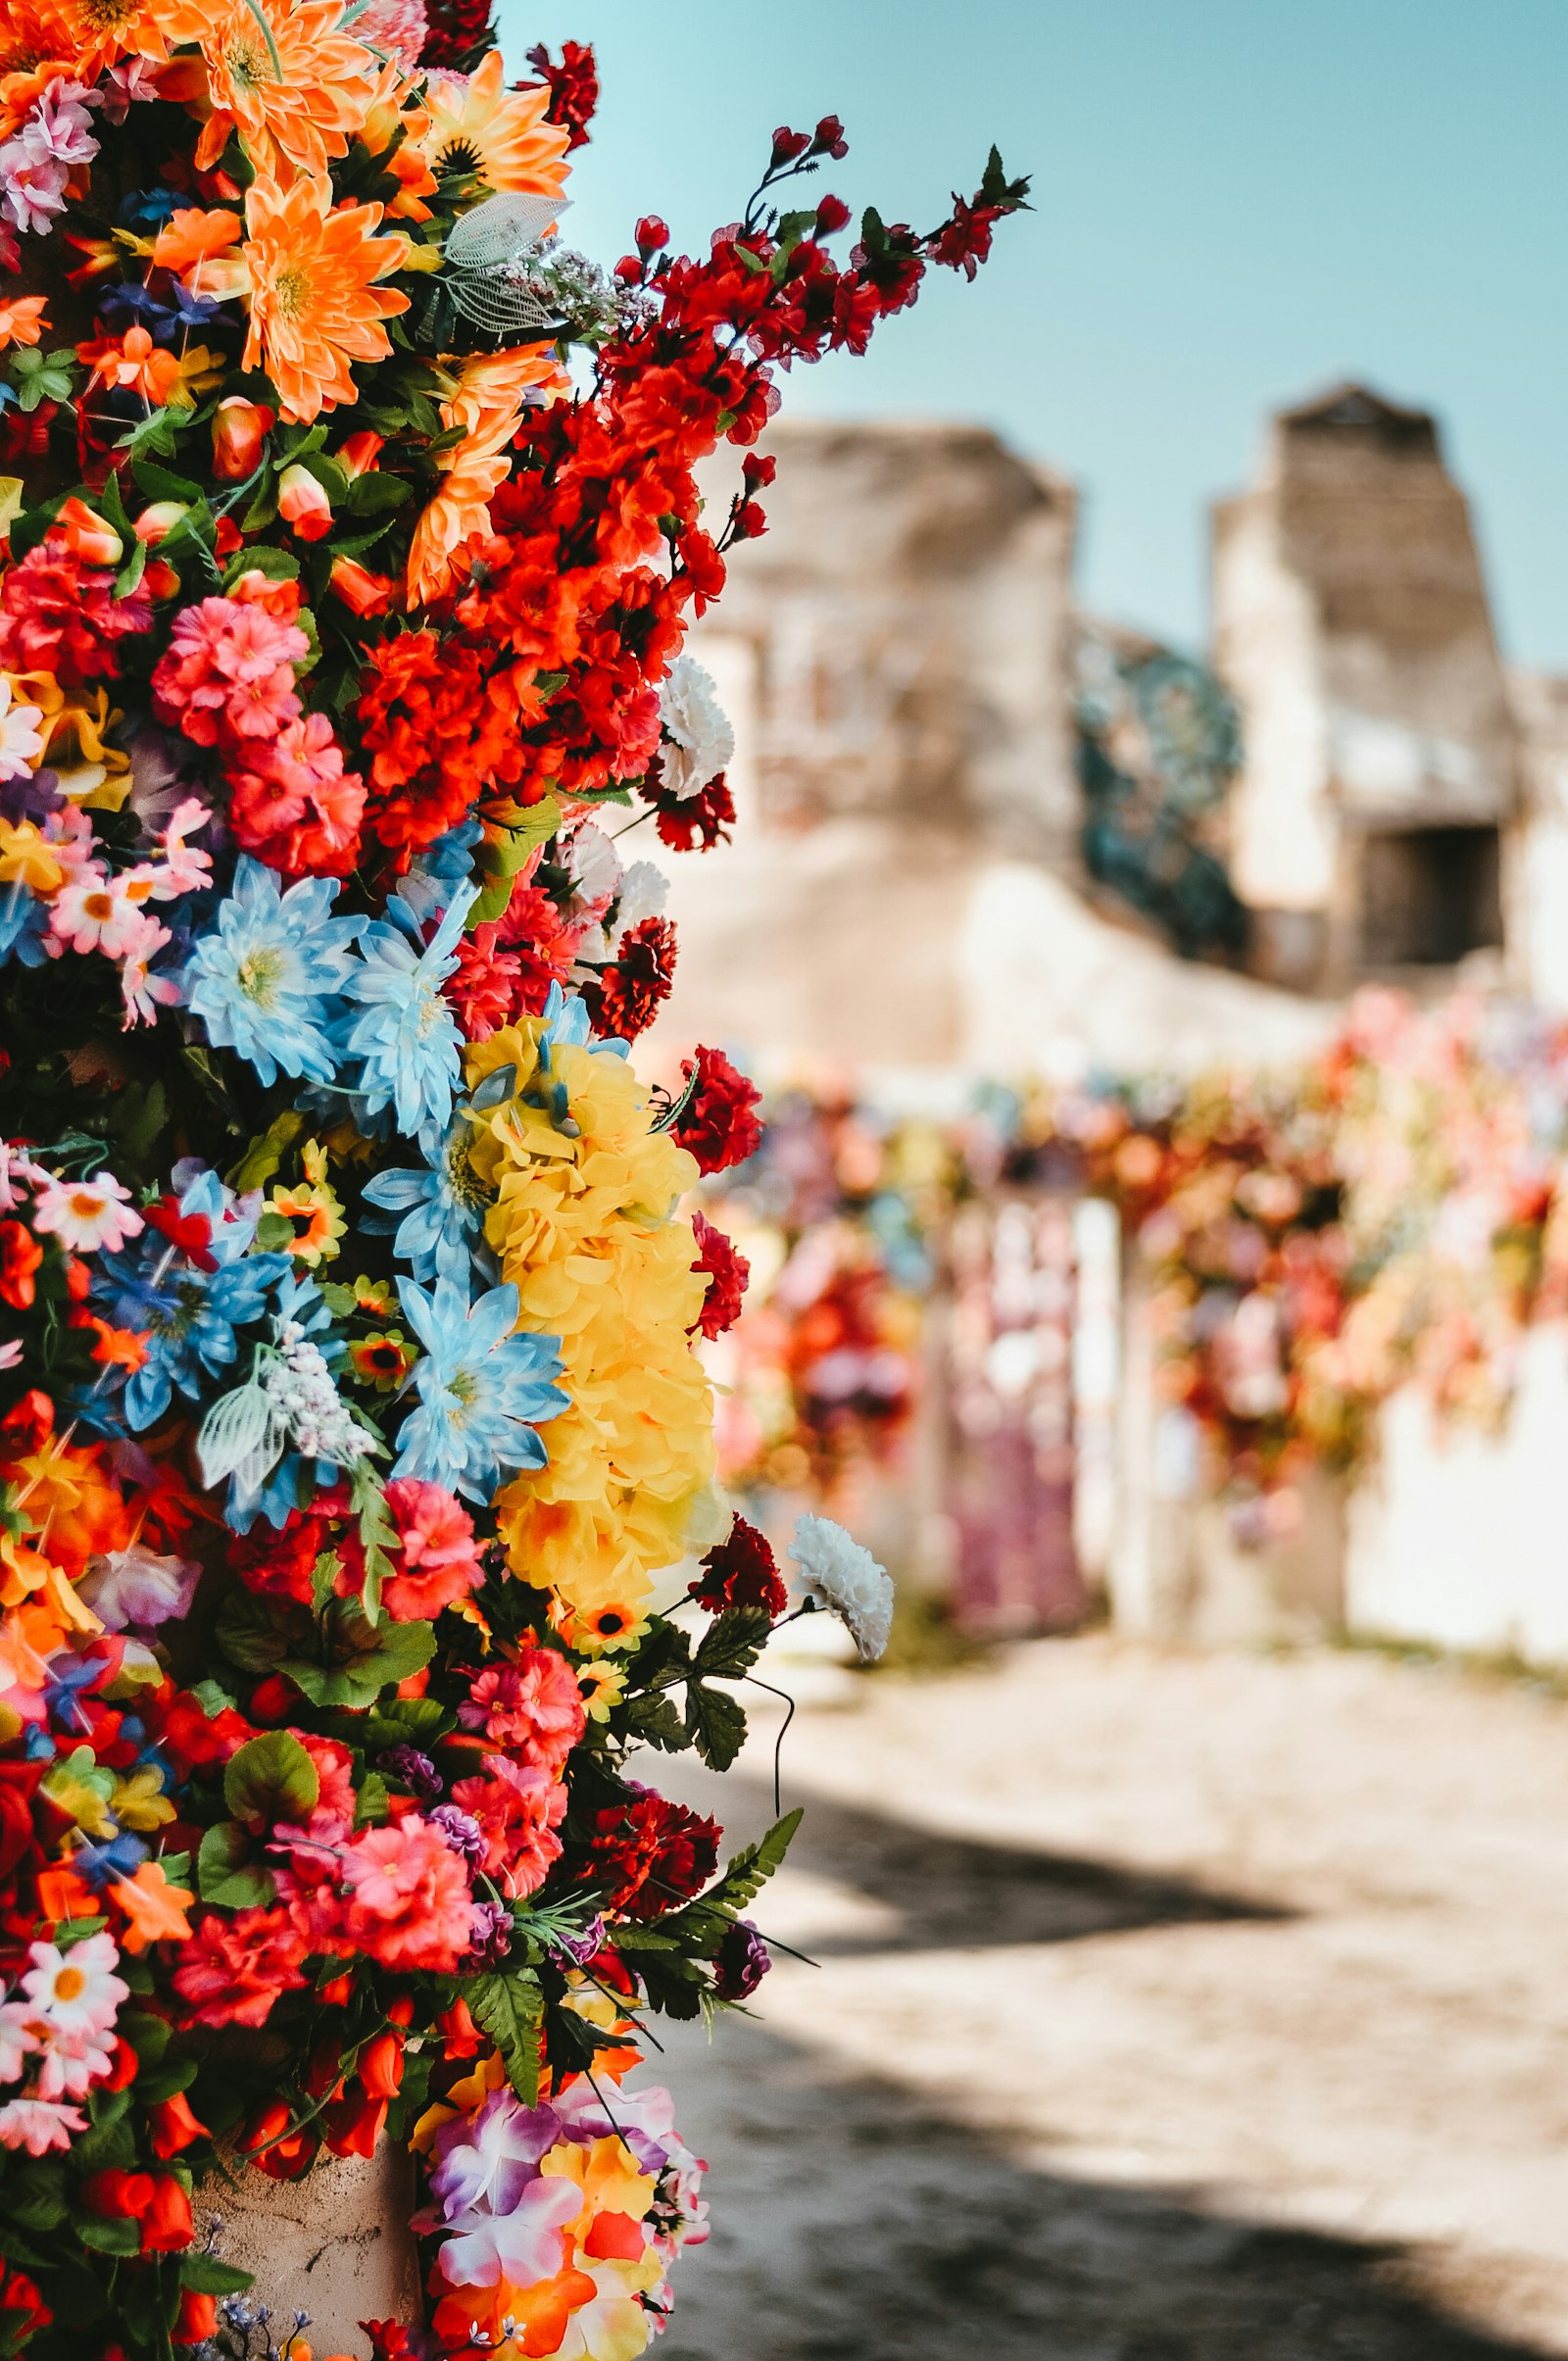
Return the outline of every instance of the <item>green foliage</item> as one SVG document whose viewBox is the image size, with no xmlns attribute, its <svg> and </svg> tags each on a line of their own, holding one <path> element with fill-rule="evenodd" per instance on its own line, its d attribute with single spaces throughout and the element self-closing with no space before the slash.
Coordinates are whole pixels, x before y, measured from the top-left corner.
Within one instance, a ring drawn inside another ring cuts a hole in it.
<svg viewBox="0 0 1568 2361">
<path fill-rule="evenodd" d="M 463 1982 L 463 1995 L 475 2022 L 497 2045 L 513 2090 L 525 2105 L 537 2104 L 541 2062 L 540 2043 L 544 2021 L 544 1993 L 539 1978 L 530 1969 L 489 1974 Z"/>
</svg>

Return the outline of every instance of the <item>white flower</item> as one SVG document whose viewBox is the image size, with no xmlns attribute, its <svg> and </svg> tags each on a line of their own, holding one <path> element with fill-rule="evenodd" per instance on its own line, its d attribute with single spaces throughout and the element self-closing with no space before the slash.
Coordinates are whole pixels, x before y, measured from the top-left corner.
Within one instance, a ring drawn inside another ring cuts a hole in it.
<svg viewBox="0 0 1568 2361">
<path fill-rule="evenodd" d="M 44 741 L 38 726 L 42 716 L 41 710 L 24 703 L 13 702 L 13 689 L 10 677 L 0 673 L 0 779 L 10 780 L 28 775 L 44 750 Z"/>
<path fill-rule="evenodd" d="M 680 801 L 696 796 L 732 762 L 735 753 L 735 732 L 718 704 L 712 677 L 689 656 L 681 655 L 675 662 L 661 693 L 661 719 L 669 740 L 662 748 L 662 783 L 664 790 Z"/>
<path fill-rule="evenodd" d="M 21 2079 L 30 2059 L 43 2045 L 43 2026 L 35 2013 L 21 2002 L 9 2000 L 0 2005 L 0 2085 L 13 2083 Z"/>
<path fill-rule="evenodd" d="M 32 1215 L 34 1229 L 56 1235 L 66 1249 L 80 1254 L 119 1249 L 144 1229 L 142 1217 L 130 1205 L 130 1193 L 111 1174 L 103 1171 L 90 1180 L 69 1183 L 53 1176 L 38 1191 Z"/>
<path fill-rule="evenodd" d="M 36 2158 L 53 2149 L 69 2149 L 73 2135 L 87 2130 L 87 2119 L 74 2107 L 18 2096 L 0 2108 L 0 2145 L 11 2149 L 24 2148 Z"/>
<path fill-rule="evenodd" d="M 105 1932 L 87 1938 L 63 1953 L 55 1944 L 35 1941 L 29 1947 L 30 1970 L 21 1978 L 21 1991 L 59 2036 L 83 2044 L 90 2037 L 107 2033 L 114 2025 L 121 2002 L 128 1996 L 128 1986 L 113 1972 L 121 1955 L 113 1938 Z"/>
<path fill-rule="evenodd" d="M 571 840 L 567 862 L 578 900 L 595 915 L 602 915 L 621 885 L 622 863 L 610 837 L 594 823 L 588 821 L 577 829 Z"/>
<path fill-rule="evenodd" d="M 124 1549 L 91 1556 L 76 1590 L 109 1630 L 123 1631 L 129 1624 L 156 1625 L 187 1613 L 201 1570 L 198 1561 L 155 1552 L 138 1542 Z"/>
<path fill-rule="evenodd" d="M 890 1636 L 894 1603 L 894 1586 L 885 1569 L 835 1521 L 805 1513 L 799 1519 L 788 1553 L 800 1572 L 799 1589 L 805 1604 L 836 1613 L 848 1628 L 862 1661 L 874 1661 L 885 1652 Z"/>
<path fill-rule="evenodd" d="M 622 882 L 616 919 L 616 937 L 647 918 L 662 915 L 668 897 L 670 880 L 653 861 L 638 861 L 627 869 Z"/>
</svg>

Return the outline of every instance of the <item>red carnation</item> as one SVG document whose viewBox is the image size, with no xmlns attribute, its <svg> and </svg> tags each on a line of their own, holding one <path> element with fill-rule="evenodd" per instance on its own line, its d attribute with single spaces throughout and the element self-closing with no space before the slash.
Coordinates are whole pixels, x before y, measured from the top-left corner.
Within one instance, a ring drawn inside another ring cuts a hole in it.
<svg viewBox="0 0 1568 2361">
<path fill-rule="evenodd" d="M 590 1846 L 589 1878 L 605 1890 L 602 1903 L 607 1912 L 650 1921 L 694 1896 L 716 1871 L 720 1825 L 635 1783 L 630 1783 L 626 1803 L 597 1812 Z"/>
<path fill-rule="evenodd" d="M 552 90 L 547 120 L 568 131 L 568 154 L 588 141 L 588 125 L 596 112 L 600 91 L 593 46 L 569 40 L 564 42 L 560 65 L 553 63 L 548 49 L 542 42 L 526 53 L 528 61 Z"/>
<path fill-rule="evenodd" d="M 69 550 L 61 536 L 52 534 L 8 569 L 0 586 L 0 668 L 13 672 L 45 671 L 69 689 L 119 676 L 120 665 L 116 643 L 128 634 L 145 633 L 151 628 L 151 604 L 143 592 L 114 598 L 114 569 L 86 565 Z"/>
<path fill-rule="evenodd" d="M 490 0 L 426 0 L 427 29 L 420 55 L 420 65 L 455 72 L 472 71 L 481 61 L 485 51 L 494 46 Z"/>
<path fill-rule="evenodd" d="M 728 1539 L 709 1551 L 703 1559 L 703 1572 L 691 1586 L 689 1595 L 714 1614 L 730 1608 L 760 1608 L 775 1623 L 788 1607 L 788 1591 L 778 1571 L 773 1550 L 763 1534 L 742 1517 L 735 1516 Z"/>
<path fill-rule="evenodd" d="M 682 1075 L 692 1089 L 672 1128 L 677 1143 L 693 1156 L 702 1174 L 710 1174 L 746 1160 L 759 1150 L 763 1128 L 755 1111 L 760 1102 L 760 1092 L 721 1052 L 699 1046 L 695 1059 L 683 1062 Z"/>
<path fill-rule="evenodd" d="M 676 943 L 675 927 L 667 920 L 651 916 L 629 929 L 621 939 L 615 962 L 582 990 L 594 1029 L 601 1039 L 634 1040 L 650 1026 L 672 987 Z"/>
<path fill-rule="evenodd" d="M 661 841 L 675 851 L 688 852 L 697 844 L 705 852 L 720 842 L 730 842 L 730 828 L 737 816 L 725 773 L 719 772 L 697 794 L 681 799 L 659 792 L 651 777 L 643 789 L 657 809 L 656 829 Z"/>
<path fill-rule="evenodd" d="M 750 1274 L 750 1264 L 726 1234 L 708 1221 L 701 1211 L 694 1211 L 691 1221 L 699 1253 L 692 1268 L 709 1273 L 709 1285 L 697 1326 L 710 1342 L 727 1331 L 740 1316 Z"/>
</svg>

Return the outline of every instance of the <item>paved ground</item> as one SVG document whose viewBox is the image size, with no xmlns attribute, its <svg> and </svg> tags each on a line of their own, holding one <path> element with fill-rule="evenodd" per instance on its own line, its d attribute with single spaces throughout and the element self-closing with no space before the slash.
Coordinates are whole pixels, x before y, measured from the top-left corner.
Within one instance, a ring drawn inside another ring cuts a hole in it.
<svg viewBox="0 0 1568 2361">
<path fill-rule="evenodd" d="M 713 2048 L 682 2028 L 668 2059 L 688 2135 L 710 2160 L 715 2236 L 681 2266 L 681 2302 L 661 2361 L 1518 2361 L 1568 2350 L 1568 1707 L 1537 1694 L 1360 1656 L 1164 1658 L 1097 1639 L 1017 1648 L 998 1669 L 931 1681 L 859 1683 L 852 1706 L 801 1713 L 786 1750 L 786 1799 L 812 1805 L 797 1861 L 757 1908 L 761 1925 L 821 1962 L 779 1961 L 748 2025 L 730 2021 Z M 731 1834 L 749 1835 L 771 1815 L 765 1763 L 726 1781 Z"/>
</svg>

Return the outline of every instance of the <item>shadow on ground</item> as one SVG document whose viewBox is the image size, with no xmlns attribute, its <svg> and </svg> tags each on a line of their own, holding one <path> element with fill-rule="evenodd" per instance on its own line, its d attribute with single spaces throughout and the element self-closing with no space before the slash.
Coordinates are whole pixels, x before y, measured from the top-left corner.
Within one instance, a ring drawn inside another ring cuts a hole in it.
<svg viewBox="0 0 1568 2361">
<path fill-rule="evenodd" d="M 1544 2348 L 1497 2340 L 1445 2309 L 1443 2258 L 1229 2218 L 1190 2196 L 1038 2173 L 942 2113 L 940 2092 L 919 2093 L 921 2060 L 901 2055 L 884 2081 L 857 2077 L 751 2020 L 728 2019 L 711 2047 L 696 2028 L 660 2028 L 687 2140 L 710 2159 L 713 2237 L 679 2266 L 674 2325 L 659 2348 L 661 2361 L 1539 2361 Z M 1186 1880 L 1149 1877 L 1110 1863 L 929 1834 L 898 1819 L 813 1797 L 791 1861 L 897 1914 L 885 1934 L 807 1941 L 817 1955 L 1055 1943 L 1186 1922 L 1287 1920 L 1293 1913 Z M 772 1816 L 772 1786 L 734 1776 L 722 1784 L 729 1842 L 750 1841 Z M 710 1809 L 718 1802 L 718 1783 L 684 1767 L 674 1785 Z"/>
<path fill-rule="evenodd" d="M 1541 2348 L 1499 2340 L 1463 2325 L 1421 2289 L 1422 2256 L 1325 2236 L 1266 2229 L 1159 2195 L 1030 2172 L 884 2083 L 833 2080 L 817 2061 L 756 2025 L 729 2024 L 713 2052 L 681 2036 L 671 2057 L 687 2136 L 709 2155 L 715 2231 L 709 2244 L 685 2257 L 677 2273 L 675 2323 L 659 2348 L 660 2361 L 1539 2361 Z"/>
</svg>

